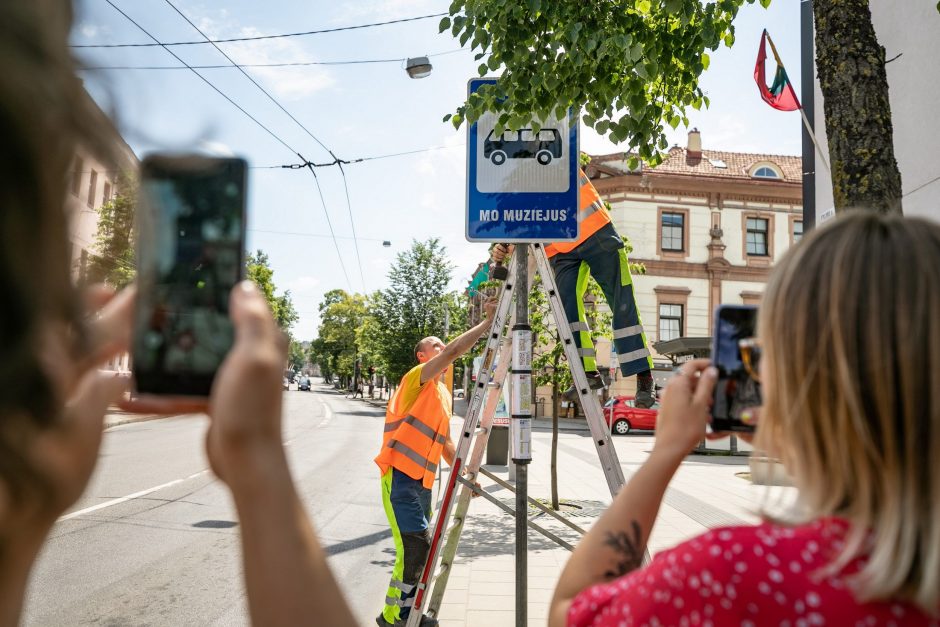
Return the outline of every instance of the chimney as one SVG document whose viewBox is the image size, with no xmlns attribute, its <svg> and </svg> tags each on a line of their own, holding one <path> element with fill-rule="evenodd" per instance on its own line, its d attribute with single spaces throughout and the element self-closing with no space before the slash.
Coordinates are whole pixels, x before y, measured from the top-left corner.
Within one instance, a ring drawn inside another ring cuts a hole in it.
<svg viewBox="0 0 940 627">
<path fill-rule="evenodd" d="M 688 134 L 687 153 L 687 157 L 691 159 L 701 159 L 702 155 L 702 149 L 701 134 L 697 128 L 693 128 Z"/>
</svg>

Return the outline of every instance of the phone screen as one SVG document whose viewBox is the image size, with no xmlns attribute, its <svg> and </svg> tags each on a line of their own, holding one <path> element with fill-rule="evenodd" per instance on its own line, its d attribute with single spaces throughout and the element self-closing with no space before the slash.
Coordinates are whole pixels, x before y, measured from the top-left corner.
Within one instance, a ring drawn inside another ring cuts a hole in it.
<svg viewBox="0 0 940 627">
<path fill-rule="evenodd" d="M 753 431 L 753 426 L 744 423 L 741 419 L 742 413 L 759 407 L 762 403 L 758 369 L 759 365 L 759 351 L 755 344 L 757 310 L 755 306 L 720 306 L 716 312 L 714 341 L 712 352 L 714 365 L 718 371 L 712 414 L 712 430 L 717 431 Z"/>
<path fill-rule="evenodd" d="M 230 291 L 244 277 L 245 189 L 246 164 L 242 159 L 155 156 L 143 161 L 138 218 L 138 290 L 133 347 L 133 367 L 138 393 L 208 396 L 216 372 L 233 344 L 234 332 L 229 316 Z"/>
</svg>

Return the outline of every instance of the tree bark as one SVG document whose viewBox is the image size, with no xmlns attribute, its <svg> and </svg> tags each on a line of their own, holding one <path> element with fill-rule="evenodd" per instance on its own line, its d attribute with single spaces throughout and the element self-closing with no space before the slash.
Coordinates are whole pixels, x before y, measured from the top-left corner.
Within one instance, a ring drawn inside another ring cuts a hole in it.
<svg viewBox="0 0 940 627">
<path fill-rule="evenodd" d="M 813 5 L 815 23 L 816 67 L 824 101 L 825 122 L 828 139 L 835 209 L 864 208 L 884 213 L 901 212 L 901 177 L 894 154 L 893 129 L 885 67 L 885 51 L 878 43 L 872 22 L 868 0 L 814 0 Z"/>
</svg>

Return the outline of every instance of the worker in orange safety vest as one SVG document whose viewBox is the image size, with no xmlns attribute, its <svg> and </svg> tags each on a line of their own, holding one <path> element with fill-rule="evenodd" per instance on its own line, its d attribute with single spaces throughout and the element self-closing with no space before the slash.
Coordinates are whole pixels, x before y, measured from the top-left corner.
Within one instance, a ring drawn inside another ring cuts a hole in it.
<svg viewBox="0 0 940 627">
<path fill-rule="evenodd" d="M 375 461 L 380 470 L 383 503 L 392 531 L 396 552 L 396 558 L 382 613 L 375 620 L 380 627 L 405 625 L 414 601 L 415 587 L 421 577 L 430 549 L 429 522 L 431 518 L 431 489 L 441 457 L 452 467 L 456 451 L 450 432 L 452 405 L 451 391 L 439 381 L 447 368 L 489 331 L 496 303 L 492 301 L 484 304 L 486 319 L 446 345 L 437 337 L 425 337 L 414 348 L 418 364 L 404 375 L 387 408 L 382 448 Z M 432 627 L 438 624 L 436 620 L 422 615 L 420 627 Z"/>
<path fill-rule="evenodd" d="M 597 369 L 596 354 L 584 309 L 584 297 L 590 276 L 594 277 L 603 291 L 613 315 L 613 339 L 622 376 L 637 375 L 637 390 L 634 403 L 639 407 L 648 408 L 654 404 L 652 370 L 652 359 L 637 307 L 624 242 L 614 228 L 609 215 L 598 193 L 584 172 L 579 171 L 579 238 L 572 242 L 556 242 L 545 245 L 545 251 L 550 260 L 561 301 L 592 389 L 602 389 L 604 383 Z M 510 251 L 510 246 L 497 244 L 491 252 L 492 260 L 501 262 Z M 574 400 L 577 396 L 577 389 L 573 386 L 564 393 L 565 399 Z"/>
</svg>

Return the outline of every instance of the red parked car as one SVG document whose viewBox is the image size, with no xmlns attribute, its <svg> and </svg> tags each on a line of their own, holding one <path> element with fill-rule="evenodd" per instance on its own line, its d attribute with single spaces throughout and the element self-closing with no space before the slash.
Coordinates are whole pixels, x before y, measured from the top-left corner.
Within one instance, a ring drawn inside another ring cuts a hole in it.
<svg viewBox="0 0 940 627">
<path fill-rule="evenodd" d="M 655 430 L 659 404 L 655 403 L 650 409 L 638 408 L 634 406 L 634 396 L 618 396 L 612 398 L 605 403 L 603 410 L 606 422 L 612 434 L 625 435 L 634 430 Z"/>
</svg>

